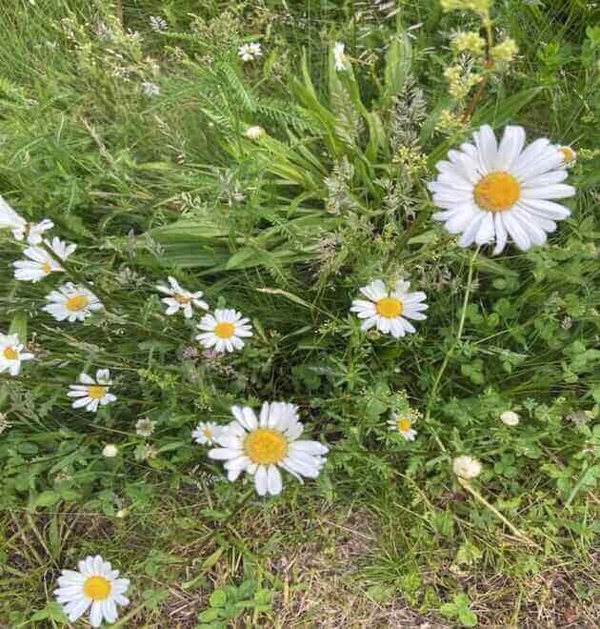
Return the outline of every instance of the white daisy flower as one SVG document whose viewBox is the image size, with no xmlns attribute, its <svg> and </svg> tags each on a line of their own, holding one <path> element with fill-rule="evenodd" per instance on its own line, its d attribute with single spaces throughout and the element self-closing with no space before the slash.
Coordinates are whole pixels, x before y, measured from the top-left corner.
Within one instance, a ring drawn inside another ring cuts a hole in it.
<svg viewBox="0 0 600 629">
<path fill-rule="evenodd" d="M 248 43 L 241 45 L 238 49 L 238 56 L 245 62 L 252 61 L 262 56 L 261 44 L 256 42 L 252 43 Z"/>
<path fill-rule="evenodd" d="M 233 309 L 216 309 L 213 314 L 207 314 L 203 316 L 200 322 L 196 327 L 203 332 L 195 337 L 207 349 L 213 348 L 218 353 L 231 352 L 242 348 L 245 344 L 242 338 L 253 336 L 252 329 L 248 318 L 243 318 L 241 314 Z"/>
<path fill-rule="evenodd" d="M 46 300 L 51 303 L 42 308 L 59 321 L 68 320 L 69 322 L 82 321 L 93 313 L 101 310 L 103 306 L 97 297 L 89 290 L 85 287 L 70 282 L 61 286 L 47 295 Z"/>
<path fill-rule="evenodd" d="M 84 373 L 80 374 L 78 383 L 70 385 L 67 395 L 75 399 L 72 404 L 72 408 L 79 408 L 83 407 L 90 412 L 96 412 L 99 405 L 103 406 L 115 401 L 117 397 L 109 392 L 109 388 L 112 383 L 110 379 L 110 373 L 108 369 L 98 369 L 96 373 L 95 379 Z"/>
<path fill-rule="evenodd" d="M 407 441 L 414 441 L 418 432 L 413 427 L 417 419 L 416 414 L 409 410 L 403 413 L 400 413 L 392 417 L 388 422 L 389 429 L 397 432 Z"/>
<path fill-rule="evenodd" d="M 176 314 L 180 310 L 182 310 L 185 318 L 191 318 L 193 314 L 193 307 L 205 310 L 209 309 L 208 303 L 200 299 L 203 295 L 203 291 L 190 292 L 182 288 L 178 281 L 173 277 L 169 275 L 168 279 L 170 286 L 162 284 L 157 285 L 156 289 L 162 293 L 169 296 L 161 300 L 167 307 L 165 314 L 169 316 Z"/>
<path fill-rule="evenodd" d="M 383 281 L 378 279 L 363 287 L 359 291 L 369 299 L 354 299 L 350 311 L 357 313 L 358 319 L 364 319 L 361 325 L 361 329 L 368 330 L 375 326 L 382 333 L 390 334 L 396 338 L 403 337 L 407 333 L 415 333 L 415 328 L 407 319 L 418 320 L 425 320 L 427 316 L 422 313 L 429 307 L 424 302 L 426 295 L 422 291 L 408 292 L 411 283 L 403 280 L 397 281 L 392 291 L 388 291 Z"/>
<path fill-rule="evenodd" d="M 223 427 L 213 422 L 200 422 L 192 432 L 192 437 L 196 443 L 203 445 L 213 445 Z"/>
<path fill-rule="evenodd" d="M 550 200 L 570 197 L 576 193 L 573 187 L 562 183 L 567 177 L 563 154 L 547 139 L 538 139 L 525 148 L 525 130 L 517 126 L 507 126 L 499 146 L 491 128 L 486 124 L 473 134 L 475 144 L 463 143 L 460 151 L 452 150 L 448 152 L 448 161 L 441 161 L 436 166 L 439 173 L 437 179 L 427 185 L 433 194 L 433 203 L 444 210 L 433 215 L 434 220 L 444 221 L 446 230 L 453 234 L 462 234 L 458 243 L 462 248 L 473 244 L 482 245 L 495 240 L 494 255 L 503 252 L 509 235 L 520 250 L 527 250 L 533 245 L 541 245 L 547 240 L 547 233 L 556 230 L 556 221 L 570 216 L 570 210 Z"/>
<path fill-rule="evenodd" d="M 210 458 L 225 461 L 224 466 L 228 473 L 228 480 L 235 481 L 243 471 L 253 476 L 256 492 L 262 496 L 266 494 L 277 495 L 282 491 L 282 480 L 280 468 L 286 470 L 302 482 L 302 477 L 317 478 L 326 460 L 324 456 L 329 449 L 318 442 L 298 440 L 303 431 L 303 426 L 299 420 L 296 405 L 282 402 L 265 402 L 262 406 L 259 420 L 251 408 L 234 406 L 231 410 L 236 420 L 221 429 L 215 440 L 221 447 L 212 449 L 208 453 Z"/>
<path fill-rule="evenodd" d="M 58 238 L 54 237 L 51 242 L 46 241 L 46 243 L 54 253 L 54 256 L 44 248 L 40 247 L 29 247 L 24 250 L 24 254 L 28 260 L 20 260 L 13 263 L 15 269 L 14 276 L 17 280 L 26 281 L 37 282 L 53 272 L 58 272 L 64 270 L 57 259 L 64 260 L 74 252 L 77 246 L 74 244 L 68 244 L 62 241 Z"/>
<path fill-rule="evenodd" d="M 254 125 L 247 128 L 245 132 L 244 131 L 244 136 L 248 139 L 255 141 L 262 139 L 267 134 L 264 128 L 258 125 Z"/>
<path fill-rule="evenodd" d="M 113 570 L 110 562 L 105 562 L 100 555 L 94 557 L 90 556 L 78 562 L 78 571 L 63 569 L 57 582 L 59 587 L 53 592 L 57 601 L 63 606 L 63 610 L 70 622 L 75 622 L 90 608 L 89 621 L 92 627 L 99 627 L 103 620 L 109 623 L 114 623 L 118 619 L 117 605 L 126 606 L 130 603 L 124 595 L 129 586 L 130 580 L 123 578 L 118 578 L 119 570 Z"/>
<path fill-rule="evenodd" d="M 477 477 L 481 473 L 482 467 L 481 463 L 476 459 L 468 455 L 461 455 L 453 459 L 453 473 L 463 479 L 469 479 Z"/>
<path fill-rule="evenodd" d="M 0 333 L 0 373 L 7 371 L 12 376 L 17 376 L 20 372 L 22 362 L 33 359 L 34 355 L 24 351 L 24 345 L 20 342 L 17 334 L 9 334 L 7 335 Z"/>
<path fill-rule="evenodd" d="M 347 70 L 346 62 L 345 49 L 345 44 L 341 42 L 335 42 L 333 48 L 333 58 L 334 62 L 335 70 L 339 72 Z"/>
<path fill-rule="evenodd" d="M 110 443 L 105 445 L 102 451 L 102 455 L 106 458 L 115 458 L 118 454 L 118 447 L 114 444 Z"/>
<path fill-rule="evenodd" d="M 136 429 L 136 435 L 143 437 L 149 437 L 154 433 L 156 422 L 151 420 L 148 418 L 142 418 L 137 421 L 135 425 Z"/>
<path fill-rule="evenodd" d="M 519 416 L 516 412 L 508 410 L 510 411 L 505 411 L 500 414 L 500 419 L 504 424 L 508 426 L 513 427 L 519 424 L 520 420 Z"/>
<path fill-rule="evenodd" d="M 0 196 L 0 228 L 7 228 L 20 233 L 25 231 L 27 226 L 27 221 L 22 217 Z"/>
</svg>

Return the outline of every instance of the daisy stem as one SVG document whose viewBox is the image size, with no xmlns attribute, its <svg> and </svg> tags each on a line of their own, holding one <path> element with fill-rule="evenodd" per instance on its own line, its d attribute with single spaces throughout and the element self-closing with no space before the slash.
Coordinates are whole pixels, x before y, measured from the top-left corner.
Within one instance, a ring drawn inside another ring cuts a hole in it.
<svg viewBox="0 0 600 629">
<path fill-rule="evenodd" d="M 480 248 L 478 246 L 469 261 L 467 280 L 456 337 L 455 341 L 447 351 L 430 390 L 428 403 L 424 419 L 426 423 L 431 417 L 431 412 L 433 404 L 437 401 L 437 394 L 441 380 L 452 357 L 461 340 L 466 319 L 466 314 L 471 294 L 472 288 L 475 264 Z M 435 431 L 433 436 L 443 452 L 446 452 L 446 448 Z"/>
<path fill-rule="evenodd" d="M 512 531 L 515 536 L 540 550 L 544 549 L 515 526 L 501 513 L 491 504 L 475 489 L 471 485 L 467 480 L 459 477 L 457 477 L 459 484 L 473 496 L 478 501 L 499 519 Z"/>
</svg>

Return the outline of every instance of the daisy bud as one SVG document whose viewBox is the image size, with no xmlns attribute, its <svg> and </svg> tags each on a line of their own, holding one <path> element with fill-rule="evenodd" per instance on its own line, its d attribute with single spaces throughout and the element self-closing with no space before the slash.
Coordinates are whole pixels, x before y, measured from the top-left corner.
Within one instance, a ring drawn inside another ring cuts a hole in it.
<svg viewBox="0 0 600 629">
<path fill-rule="evenodd" d="M 519 424 L 520 418 L 518 414 L 512 411 L 504 411 L 500 416 L 501 421 L 508 426 L 515 426 Z"/>
<path fill-rule="evenodd" d="M 462 456 L 455 457 L 453 461 L 453 470 L 454 474 L 463 479 L 469 479 L 477 477 L 481 473 L 482 467 L 481 463 L 476 459 L 468 455 L 460 455 Z"/>
<path fill-rule="evenodd" d="M 106 458 L 113 458 L 117 456 L 118 454 L 118 449 L 116 445 L 112 444 L 106 444 L 103 449 L 102 451 L 102 455 Z"/>
</svg>

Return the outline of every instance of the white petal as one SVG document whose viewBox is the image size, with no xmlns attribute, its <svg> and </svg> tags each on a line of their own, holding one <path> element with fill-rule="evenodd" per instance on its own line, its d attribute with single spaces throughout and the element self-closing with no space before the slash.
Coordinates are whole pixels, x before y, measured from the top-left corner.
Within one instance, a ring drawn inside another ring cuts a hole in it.
<svg viewBox="0 0 600 629">
<path fill-rule="evenodd" d="M 274 465 L 270 465 L 267 471 L 267 478 L 268 492 L 272 495 L 278 495 L 282 490 L 282 481 L 281 474 L 278 468 Z"/>
<path fill-rule="evenodd" d="M 257 469 L 254 477 L 255 481 L 255 488 L 258 495 L 262 496 L 266 495 L 268 489 L 267 478 L 267 469 L 264 465 L 260 465 Z"/>
</svg>

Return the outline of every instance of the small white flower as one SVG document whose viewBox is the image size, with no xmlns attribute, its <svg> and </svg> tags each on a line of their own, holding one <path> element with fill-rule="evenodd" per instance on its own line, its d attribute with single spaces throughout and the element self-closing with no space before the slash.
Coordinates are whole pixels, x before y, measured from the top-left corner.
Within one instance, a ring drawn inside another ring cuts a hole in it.
<svg viewBox="0 0 600 629">
<path fill-rule="evenodd" d="M 162 284 L 157 285 L 156 289 L 162 293 L 169 296 L 161 300 L 167 307 L 165 314 L 169 316 L 176 314 L 180 310 L 182 310 L 185 318 L 191 318 L 193 314 L 193 307 L 205 310 L 209 309 L 208 303 L 200 299 L 203 295 L 203 291 L 190 292 L 182 288 L 175 278 L 168 276 L 169 286 Z"/>
<path fill-rule="evenodd" d="M 515 426 L 519 424 L 520 418 L 516 412 L 512 411 L 505 411 L 501 413 L 500 418 L 503 423 L 508 426 Z"/>
<path fill-rule="evenodd" d="M 317 478 L 326 461 L 324 455 L 328 452 L 328 448 L 318 442 L 298 440 L 303 431 L 303 426 L 299 420 L 296 406 L 288 403 L 280 402 L 264 402 L 262 406 L 259 419 L 251 408 L 234 406 L 231 410 L 236 420 L 221 429 L 215 440 L 221 447 L 210 449 L 209 458 L 225 461 L 224 465 L 229 481 L 235 481 L 242 472 L 253 476 L 256 492 L 262 496 L 266 494 L 277 495 L 282 491 L 282 480 L 280 469 L 284 469 L 302 482 L 302 477 Z"/>
<path fill-rule="evenodd" d="M 222 427 L 213 422 L 200 422 L 191 434 L 196 443 L 203 445 L 213 445 L 222 428 Z"/>
<path fill-rule="evenodd" d="M 241 45 L 238 49 L 238 56 L 245 62 L 252 61 L 262 56 L 261 44 L 256 42 L 252 43 L 248 43 Z"/>
<path fill-rule="evenodd" d="M 75 622 L 90 608 L 89 621 L 92 627 L 99 627 L 104 619 L 108 623 L 113 623 L 118 619 L 117 605 L 126 606 L 130 603 L 124 595 L 128 588 L 130 583 L 129 579 L 119 578 L 119 570 L 113 570 L 111 564 L 103 560 L 100 555 L 94 557 L 90 556 L 78 562 L 78 571 L 63 569 L 57 582 L 59 587 L 54 591 L 55 598 L 61 605 L 70 622 Z"/>
<path fill-rule="evenodd" d="M 264 128 L 258 125 L 254 125 L 247 128 L 245 132 L 244 131 L 244 136 L 249 139 L 254 141 L 262 139 L 267 134 Z"/>
<path fill-rule="evenodd" d="M 482 467 L 481 463 L 476 459 L 468 455 L 461 455 L 453 459 L 453 473 L 463 479 L 469 479 L 477 477 L 481 473 Z"/>
<path fill-rule="evenodd" d="M 164 31 L 167 27 L 167 23 L 163 17 L 159 16 L 150 16 L 149 21 L 151 29 L 157 32 Z"/>
<path fill-rule="evenodd" d="M 458 245 L 465 248 L 475 242 L 479 246 L 495 240 L 494 255 L 504 251 L 509 234 L 519 250 L 528 250 L 531 246 L 545 244 L 548 234 L 556 229 L 556 221 L 570 216 L 570 210 L 550 200 L 571 197 L 576 193 L 574 187 L 562 183 L 568 175 L 564 162 L 564 154 L 547 139 L 538 139 L 525 148 L 525 130 L 520 126 L 507 126 L 499 145 L 490 126 L 484 125 L 474 135 L 474 144 L 462 143 L 460 151 L 452 150 L 448 152 L 448 161 L 441 161 L 436 166 L 439 173 L 437 179 L 427 185 L 433 194 L 433 203 L 444 210 L 433 215 L 433 220 L 444 221 L 446 230 L 452 234 L 461 234 Z"/>
<path fill-rule="evenodd" d="M 28 260 L 19 260 L 13 263 L 15 269 L 14 276 L 17 280 L 36 282 L 44 278 L 52 272 L 58 272 L 64 270 L 58 260 L 64 260 L 74 252 L 76 248 L 76 244 L 68 244 L 62 241 L 58 238 L 54 237 L 51 242 L 45 241 L 55 255 L 54 256 L 44 248 L 40 247 L 28 247 L 23 252 Z"/>
<path fill-rule="evenodd" d="M 147 81 L 143 81 L 141 84 L 141 89 L 144 94 L 148 96 L 157 96 L 160 92 L 160 86 L 155 83 Z"/>
<path fill-rule="evenodd" d="M 150 436 L 154 433 L 156 423 L 148 418 L 142 418 L 137 421 L 135 426 L 137 435 L 145 438 Z"/>
<path fill-rule="evenodd" d="M 102 452 L 102 456 L 106 458 L 115 458 L 118 454 L 118 447 L 114 444 L 106 444 L 103 449 Z"/>
<path fill-rule="evenodd" d="M 429 307 L 424 302 L 426 295 L 422 292 L 408 292 L 411 283 L 402 280 L 396 281 L 393 291 L 388 291 L 383 281 L 378 279 L 359 290 L 368 300 L 356 299 L 352 302 L 351 311 L 357 313 L 358 318 L 364 320 L 361 325 L 361 329 L 368 330 L 375 326 L 382 333 L 390 334 L 395 338 L 403 337 L 407 333 L 416 333 L 415 327 L 407 320 L 425 320 L 427 316 L 422 313 Z"/>
<path fill-rule="evenodd" d="M 117 397 L 109 392 L 109 388 L 112 383 L 110 379 L 110 373 L 108 369 L 98 369 L 96 373 L 95 379 L 84 373 L 80 374 L 78 383 L 70 385 L 67 395 L 72 398 L 76 398 L 72 404 L 72 408 L 79 408 L 83 407 L 90 412 L 97 412 L 99 404 L 103 406 L 115 401 Z"/>
<path fill-rule="evenodd" d="M 89 290 L 83 286 L 75 285 L 69 282 L 48 294 L 45 299 L 50 303 L 42 309 L 54 317 L 58 321 L 68 320 L 69 322 L 82 321 L 93 313 L 101 310 L 103 306 L 97 297 Z"/>
<path fill-rule="evenodd" d="M 231 352 L 242 348 L 245 344 L 242 338 L 253 336 L 248 318 L 243 318 L 240 313 L 232 309 L 216 309 L 213 314 L 207 314 L 203 316 L 200 322 L 196 327 L 203 332 L 195 337 L 207 349 L 213 348 L 217 352 Z"/>
<path fill-rule="evenodd" d="M 24 345 L 20 342 L 17 334 L 9 334 L 7 335 L 0 333 L 0 373 L 7 371 L 12 376 L 17 376 L 20 372 L 22 362 L 33 359 L 34 355 L 24 351 Z"/>
<path fill-rule="evenodd" d="M 416 414 L 409 410 L 408 411 L 395 415 L 387 422 L 390 430 L 397 432 L 407 441 L 414 441 L 418 432 L 413 427 L 417 419 Z"/>
<path fill-rule="evenodd" d="M 14 238 L 21 241 L 27 238 L 27 242 L 33 245 L 37 245 L 42 242 L 43 233 L 54 226 L 53 222 L 47 218 L 37 224 L 29 223 L 21 216 L 0 196 L 0 229 L 5 228 L 11 229 Z"/>
<path fill-rule="evenodd" d="M 333 58 L 334 62 L 335 70 L 339 72 L 347 70 L 345 51 L 345 44 L 341 42 L 335 42 L 333 48 Z"/>
</svg>

